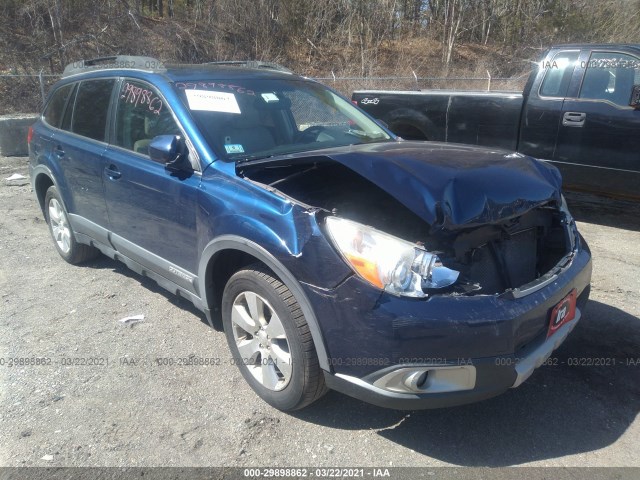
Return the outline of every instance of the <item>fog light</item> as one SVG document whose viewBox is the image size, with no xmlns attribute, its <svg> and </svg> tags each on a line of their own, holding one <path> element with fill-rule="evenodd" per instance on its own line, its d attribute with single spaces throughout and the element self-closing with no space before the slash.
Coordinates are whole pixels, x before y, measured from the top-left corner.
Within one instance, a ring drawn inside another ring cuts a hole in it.
<svg viewBox="0 0 640 480">
<path fill-rule="evenodd" d="M 373 385 L 388 391 L 411 394 L 422 393 L 439 393 L 472 390 L 476 383 L 476 368 L 472 365 L 416 365 L 400 367 L 385 374 L 375 373 L 370 376 Z"/>
<path fill-rule="evenodd" d="M 414 391 L 418 391 L 422 388 L 426 381 L 428 375 L 428 371 L 417 371 L 412 373 L 411 373 L 405 378 L 403 383 L 408 389 Z"/>
</svg>

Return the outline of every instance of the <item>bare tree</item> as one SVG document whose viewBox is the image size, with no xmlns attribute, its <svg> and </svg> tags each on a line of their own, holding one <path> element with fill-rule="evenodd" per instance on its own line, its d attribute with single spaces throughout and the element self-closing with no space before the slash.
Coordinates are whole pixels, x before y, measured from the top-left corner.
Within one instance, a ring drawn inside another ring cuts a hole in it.
<svg viewBox="0 0 640 480">
<path fill-rule="evenodd" d="M 428 63 L 430 71 L 466 68 L 458 64 L 463 45 L 489 52 L 482 61 L 505 57 L 514 58 L 514 64 L 522 65 L 521 59 L 534 59 L 541 49 L 555 42 L 640 42 L 640 0 L 437 0 L 32 0 L 1 0 L 0 5 L 0 64 L 22 65 L 36 71 L 49 62 L 53 70 L 60 71 L 68 61 L 93 55 L 128 53 L 160 56 L 166 60 L 198 62 L 215 59 L 248 58 L 277 60 L 305 70 L 347 71 L 370 75 L 394 68 L 399 62 L 389 63 L 389 58 L 396 51 L 420 66 Z M 409 51 L 406 46 L 412 42 L 423 47 Z"/>
</svg>

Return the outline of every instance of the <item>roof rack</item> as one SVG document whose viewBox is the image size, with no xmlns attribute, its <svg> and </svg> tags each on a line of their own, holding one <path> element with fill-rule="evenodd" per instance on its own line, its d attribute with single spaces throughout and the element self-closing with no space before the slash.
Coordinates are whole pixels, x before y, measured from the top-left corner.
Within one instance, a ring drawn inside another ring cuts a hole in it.
<svg viewBox="0 0 640 480">
<path fill-rule="evenodd" d="M 111 56 L 77 61 L 67 65 L 64 70 L 63 74 L 63 78 L 69 76 L 93 70 L 106 69 L 104 68 L 155 70 L 160 70 L 164 68 L 163 63 L 156 58 L 143 56 L 132 56 L 121 55 L 117 56 Z"/>
<path fill-rule="evenodd" d="M 269 69 L 278 71 L 286 73 L 293 73 L 291 70 L 285 67 L 274 62 L 269 62 L 250 60 L 248 61 L 223 61 L 205 62 L 206 66 L 207 65 L 234 66 L 252 68 L 257 69 Z"/>
</svg>

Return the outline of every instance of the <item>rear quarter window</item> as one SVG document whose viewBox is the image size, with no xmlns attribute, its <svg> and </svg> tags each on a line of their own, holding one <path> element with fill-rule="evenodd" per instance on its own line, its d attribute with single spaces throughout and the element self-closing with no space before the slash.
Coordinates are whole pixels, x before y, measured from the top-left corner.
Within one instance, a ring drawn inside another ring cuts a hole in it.
<svg viewBox="0 0 640 480">
<path fill-rule="evenodd" d="M 54 127 L 59 127 L 61 122 L 65 107 L 73 89 L 73 84 L 69 85 L 66 85 L 59 88 L 53 93 L 46 107 L 43 115 L 46 123 Z"/>
<path fill-rule="evenodd" d="M 71 124 L 73 113 L 73 109 L 77 92 L 77 84 L 75 84 L 66 108 L 62 122 L 59 128 L 63 130 L 70 131 L 71 129 Z"/>
</svg>

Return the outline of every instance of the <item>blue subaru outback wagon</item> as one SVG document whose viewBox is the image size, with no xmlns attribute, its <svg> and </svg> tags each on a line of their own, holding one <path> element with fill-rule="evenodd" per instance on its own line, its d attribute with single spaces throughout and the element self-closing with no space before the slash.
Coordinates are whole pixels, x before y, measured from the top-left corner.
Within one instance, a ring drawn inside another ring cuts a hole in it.
<svg viewBox="0 0 640 480">
<path fill-rule="evenodd" d="M 579 321 L 589 294 L 592 259 L 561 194 L 561 178 L 554 166 L 511 152 L 460 145 L 403 141 L 329 88 L 270 64 L 229 62 L 201 65 L 166 66 L 147 57 L 116 57 L 73 63 L 52 90 L 42 115 L 29 132 L 31 180 L 58 252 L 68 263 L 81 263 L 101 253 L 122 262 L 200 308 L 213 328 L 224 328 L 233 360 L 256 393 L 276 408 L 293 411 L 314 402 L 330 388 L 384 407 L 410 409 L 450 406 L 481 400 L 522 384 L 564 340 Z"/>
</svg>

